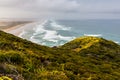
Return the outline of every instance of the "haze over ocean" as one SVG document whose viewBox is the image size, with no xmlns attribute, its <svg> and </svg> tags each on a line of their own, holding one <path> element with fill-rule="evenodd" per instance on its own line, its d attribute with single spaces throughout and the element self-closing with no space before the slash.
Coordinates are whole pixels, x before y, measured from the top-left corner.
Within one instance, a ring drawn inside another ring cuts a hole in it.
<svg viewBox="0 0 120 80">
<path fill-rule="evenodd" d="M 27 39 L 36 43 L 45 45 L 50 46 L 56 46 L 61 45 L 77 37 L 85 36 L 89 36 L 102 37 L 107 39 L 112 40 L 117 43 L 119 43 L 120 41 L 120 31 L 119 33 L 120 27 L 120 20 L 109 20 L 111 19 L 107 20 L 108 19 L 104 20 L 101 19 L 97 20 L 99 19 L 95 20 L 96 19 L 92 20 L 46 20 L 42 23 L 37 22 L 35 26 L 33 27 L 35 28 L 28 29 L 27 31 L 27 29 L 23 31 L 22 32 L 19 36 L 23 38 Z"/>
<path fill-rule="evenodd" d="M 49 46 L 54 46 L 61 45 L 77 37 L 84 36 L 97 36 L 112 40 L 116 42 L 116 43 L 120 42 L 120 0 L 0 0 L 0 20 L 12 20 L 16 21 L 19 20 L 23 21 L 30 20 L 45 20 L 41 25 L 41 22 L 37 22 L 34 24 L 29 26 L 34 26 L 31 28 L 23 30 L 21 34 L 19 36 L 26 39 L 30 40 L 37 43 Z M 21 29 L 20 27 L 18 31 L 22 30 Z M 47 20 L 44 19 L 49 19 Z"/>
</svg>

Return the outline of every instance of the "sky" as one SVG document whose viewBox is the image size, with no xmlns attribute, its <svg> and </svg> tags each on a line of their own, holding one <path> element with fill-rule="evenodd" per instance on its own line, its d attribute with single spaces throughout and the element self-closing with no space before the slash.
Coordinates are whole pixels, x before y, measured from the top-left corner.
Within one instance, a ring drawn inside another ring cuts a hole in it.
<svg viewBox="0 0 120 80">
<path fill-rule="evenodd" d="M 0 0 L 0 19 L 4 18 L 13 19 L 11 18 L 22 19 L 45 19 L 49 18 L 56 19 L 120 19 L 120 0 Z"/>
</svg>

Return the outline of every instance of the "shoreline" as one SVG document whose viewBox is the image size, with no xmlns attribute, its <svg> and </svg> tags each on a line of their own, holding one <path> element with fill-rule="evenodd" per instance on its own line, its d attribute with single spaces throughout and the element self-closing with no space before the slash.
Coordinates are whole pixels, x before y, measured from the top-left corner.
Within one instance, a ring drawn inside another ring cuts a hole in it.
<svg viewBox="0 0 120 80">
<path fill-rule="evenodd" d="M 38 22 L 33 21 L 29 22 L 23 22 L 23 23 L 15 25 L 14 23 L 12 24 L 16 26 L 9 27 L 11 26 L 7 27 L 9 28 L 3 29 L 2 30 L 2 31 L 12 34 L 16 36 L 19 36 L 20 34 L 21 33 L 25 30 L 30 30 L 35 27 L 35 26 L 43 23 L 45 21 L 43 20 L 42 20 Z"/>
<path fill-rule="evenodd" d="M 22 27 L 22 28 L 26 25 L 31 23 L 22 23 L 24 24 L 19 24 L 15 26 L 10 27 L 5 29 L 2 29 L 2 31 L 13 34 L 16 36 L 17 36 L 23 31 L 18 29 Z"/>
<path fill-rule="evenodd" d="M 24 21 L 26 22 L 22 21 L 0 21 L 0 30 L 4 30 L 9 28 L 14 27 L 19 25 L 31 23 L 33 21 L 29 22 L 31 21 Z"/>
</svg>

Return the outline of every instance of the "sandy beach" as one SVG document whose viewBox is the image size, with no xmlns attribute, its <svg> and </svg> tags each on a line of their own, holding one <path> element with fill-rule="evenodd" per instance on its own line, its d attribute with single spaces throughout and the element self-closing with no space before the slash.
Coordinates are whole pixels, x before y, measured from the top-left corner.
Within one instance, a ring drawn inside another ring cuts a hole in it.
<svg viewBox="0 0 120 80">
<path fill-rule="evenodd" d="M 20 32 L 21 34 L 23 30 L 27 29 L 31 29 L 33 27 L 28 26 L 34 23 L 26 23 L 24 24 L 20 24 L 6 29 L 4 29 L 2 30 L 8 33 L 14 34 L 15 36 L 19 36 L 20 34 Z"/>
<path fill-rule="evenodd" d="M 1 24 L 5 26 L 6 27 L 0 27 L 1 30 L 14 35 L 17 36 L 21 35 L 19 34 L 21 33 L 25 30 L 29 30 L 34 28 L 37 24 L 40 24 L 44 21 L 42 20 L 38 22 L 20 22 L 22 23 L 18 22 L 14 23 L 16 22 L 8 23 Z"/>
<path fill-rule="evenodd" d="M 7 28 L 15 27 L 19 25 L 22 25 L 27 24 L 32 22 L 30 21 L 0 21 L 0 30 L 9 29 Z"/>
<path fill-rule="evenodd" d="M 5 32 L 13 34 L 17 36 L 20 34 L 21 30 L 19 30 L 17 29 L 25 25 L 32 23 L 32 21 L 0 21 L 0 30 L 5 31 Z"/>
</svg>

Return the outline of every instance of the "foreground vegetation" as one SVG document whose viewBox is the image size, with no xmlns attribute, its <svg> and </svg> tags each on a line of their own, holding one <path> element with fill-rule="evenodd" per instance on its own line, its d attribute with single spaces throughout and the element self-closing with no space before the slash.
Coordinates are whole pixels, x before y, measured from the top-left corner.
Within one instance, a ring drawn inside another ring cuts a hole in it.
<svg viewBox="0 0 120 80">
<path fill-rule="evenodd" d="M 102 38 L 90 37 L 84 37 L 78 38 L 61 46 L 52 48 L 40 45 L 38 45 L 29 41 L 25 40 L 4 32 L 0 31 L 0 77 L 1 75 L 0 80 L 119 80 L 120 78 L 120 45 L 117 44 L 111 41 L 106 40 Z"/>
</svg>

